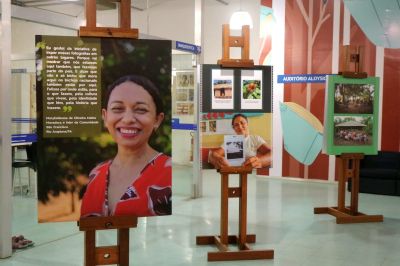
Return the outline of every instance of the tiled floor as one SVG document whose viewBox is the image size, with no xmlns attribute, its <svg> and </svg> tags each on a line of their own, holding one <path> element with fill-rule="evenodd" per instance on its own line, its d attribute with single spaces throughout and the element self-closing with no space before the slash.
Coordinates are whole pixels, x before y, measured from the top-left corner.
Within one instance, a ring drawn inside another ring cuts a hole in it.
<svg viewBox="0 0 400 266">
<path fill-rule="evenodd" d="M 320 266 L 329 265 L 400 266 L 400 197 L 360 194 L 359 205 L 360 211 L 370 214 L 384 214 L 384 223 L 374 223 L 337 225 L 333 216 L 327 215 L 313 215 L 313 208 L 319 206 L 336 206 L 337 185 L 332 183 L 308 182 L 278 178 L 250 176 L 248 183 L 248 233 L 255 233 L 258 241 L 253 245 L 253 249 L 274 249 L 276 257 L 272 260 L 238 261 L 224 262 L 207 262 L 207 252 L 217 250 L 212 246 L 196 246 L 194 238 L 198 235 L 218 234 L 219 230 L 219 215 L 220 183 L 219 176 L 213 171 L 204 171 L 204 197 L 190 200 L 189 195 L 191 169 L 180 166 L 175 168 L 174 179 L 173 215 L 168 217 L 140 218 L 138 227 L 130 232 L 130 265 L 142 266 L 147 265 L 242 265 L 251 266 L 259 265 Z M 32 198 L 15 196 L 14 201 L 13 232 L 20 233 L 35 241 L 36 245 L 32 248 L 15 252 L 11 258 L 0 260 L 0 265 L 19 265 L 62 266 L 83 265 L 83 234 L 78 231 L 75 223 L 36 224 L 36 202 Z M 238 216 L 237 199 L 230 199 L 230 233 L 237 234 Z M 98 235 L 98 244 L 106 245 L 115 244 L 115 232 L 104 232 Z M 232 184 L 237 183 L 237 178 L 231 177 Z"/>
</svg>

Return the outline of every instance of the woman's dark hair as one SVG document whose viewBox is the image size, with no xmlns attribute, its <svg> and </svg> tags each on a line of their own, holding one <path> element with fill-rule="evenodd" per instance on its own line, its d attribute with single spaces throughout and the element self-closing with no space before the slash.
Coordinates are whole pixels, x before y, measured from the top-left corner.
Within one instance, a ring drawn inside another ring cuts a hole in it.
<svg viewBox="0 0 400 266">
<path fill-rule="evenodd" d="M 142 87 L 149 93 L 153 100 L 155 104 L 156 108 L 156 113 L 157 115 L 163 112 L 163 105 L 162 101 L 161 96 L 157 87 L 147 78 L 143 76 L 135 75 L 128 75 L 120 78 L 115 81 L 110 85 L 108 87 L 105 96 L 104 101 L 104 105 L 103 103 L 104 108 L 107 108 L 110 96 L 114 88 L 123 83 L 127 82 L 131 82 L 136 84 Z"/>
<path fill-rule="evenodd" d="M 241 113 L 237 113 L 239 114 L 235 114 L 232 118 L 231 122 L 232 128 L 234 124 L 234 120 L 238 117 L 240 117 L 244 118 L 248 123 L 248 119 L 247 116 Z"/>
</svg>

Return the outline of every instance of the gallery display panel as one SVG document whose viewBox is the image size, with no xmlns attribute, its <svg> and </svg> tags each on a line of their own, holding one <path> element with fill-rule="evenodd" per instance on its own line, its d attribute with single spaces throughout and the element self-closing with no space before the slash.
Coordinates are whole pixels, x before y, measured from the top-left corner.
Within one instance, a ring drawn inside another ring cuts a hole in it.
<svg viewBox="0 0 400 266">
<path fill-rule="evenodd" d="M 96 174 L 99 166 L 111 163 L 120 146 L 105 127 L 110 128 L 104 120 L 107 90 L 115 81 L 128 76 L 140 76 L 143 80 L 142 89 L 148 80 L 158 89 L 162 107 L 163 119 L 155 125 L 148 144 L 156 151 L 163 155 L 166 161 L 171 154 L 171 41 L 103 38 L 85 38 L 61 36 L 36 36 L 36 43 L 38 139 L 38 218 L 40 222 L 77 220 L 80 216 L 82 198 L 85 194 L 85 187 L 94 179 L 89 173 Z M 171 199 L 171 187 L 170 182 L 161 186 L 148 185 L 149 191 L 145 193 L 152 210 L 150 215 L 163 215 L 171 213 L 171 205 L 166 203 L 162 206 L 156 203 L 160 197 Z M 128 136 L 138 135 L 145 129 L 141 126 L 135 126 L 128 130 L 115 127 L 119 135 Z M 119 201 L 129 201 L 142 193 L 132 184 Z M 137 118 L 139 114 L 138 103 L 131 107 Z M 121 100 L 123 101 L 138 93 L 134 92 Z M 144 212 L 139 216 L 148 216 Z M 171 181 L 171 170 L 168 175 Z M 142 107 L 141 115 L 145 114 Z"/>
<path fill-rule="evenodd" d="M 201 145 L 200 150 L 202 169 L 211 169 L 215 167 L 210 163 L 210 154 L 220 147 L 225 147 L 227 143 L 223 139 L 230 134 L 231 138 L 235 133 L 232 124 L 232 119 L 238 114 L 242 114 L 247 118 L 249 130 L 251 135 L 260 136 L 270 148 L 270 152 L 272 152 L 272 66 L 256 66 L 253 68 L 224 68 L 218 65 L 206 65 L 201 66 L 200 116 L 199 127 L 200 141 Z"/>
<path fill-rule="evenodd" d="M 220 111 L 243 112 L 272 112 L 272 66 L 256 66 L 253 68 L 223 68 L 218 65 L 207 65 L 202 65 L 202 87 L 201 104 L 202 112 L 216 112 Z"/>
</svg>

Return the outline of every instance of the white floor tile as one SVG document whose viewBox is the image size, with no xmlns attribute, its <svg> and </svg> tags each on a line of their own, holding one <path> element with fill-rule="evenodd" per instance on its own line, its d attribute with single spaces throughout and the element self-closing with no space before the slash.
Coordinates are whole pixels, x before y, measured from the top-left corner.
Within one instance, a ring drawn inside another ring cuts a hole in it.
<svg viewBox="0 0 400 266">
<path fill-rule="evenodd" d="M 257 242 L 251 246 L 255 249 L 274 249 L 275 259 L 269 260 L 214 262 L 207 262 L 207 252 L 218 250 L 213 246 L 196 246 L 195 241 L 197 235 L 215 235 L 219 233 L 220 201 L 220 184 L 219 175 L 214 171 L 204 171 L 203 198 L 190 199 L 190 191 L 192 171 L 189 167 L 179 166 L 174 172 L 173 216 L 141 218 L 137 228 L 130 231 L 130 265 L 169 265 L 173 266 L 186 265 L 228 265 L 232 266 L 241 265 L 252 266 L 265 265 L 294 266 L 328 266 L 332 265 L 339 266 L 389 266 L 400 265 L 400 210 L 400 197 L 360 194 L 360 211 L 370 214 L 382 214 L 386 217 L 383 223 L 337 225 L 334 217 L 326 214 L 313 215 L 313 207 L 335 206 L 337 199 L 337 185 L 332 183 L 304 182 L 279 178 L 249 176 L 248 185 L 248 225 L 247 230 L 249 234 L 256 234 Z M 14 196 L 13 229 L 14 234 L 22 234 L 36 242 L 35 247 L 15 252 L 11 258 L 0 260 L 0 266 L 50 265 L 65 266 L 83 265 L 83 234 L 79 232 L 76 223 L 63 223 L 37 224 L 36 201 L 32 197 Z M 229 204 L 229 232 L 236 235 L 238 224 L 238 210 L 237 199 L 230 199 Z M 115 231 L 98 233 L 98 244 L 105 245 L 116 244 Z"/>
</svg>

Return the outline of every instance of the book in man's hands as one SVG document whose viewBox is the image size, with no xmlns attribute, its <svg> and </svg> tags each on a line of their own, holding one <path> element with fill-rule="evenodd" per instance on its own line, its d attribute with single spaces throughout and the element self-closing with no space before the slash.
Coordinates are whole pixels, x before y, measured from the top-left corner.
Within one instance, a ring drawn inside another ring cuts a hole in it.
<svg viewBox="0 0 400 266">
<path fill-rule="evenodd" d="M 244 163 L 245 159 L 244 154 L 244 136 L 242 135 L 226 135 L 225 134 L 224 139 L 225 159 L 228 161 L 230 166 L 240 166 Z"/>
</svg>

